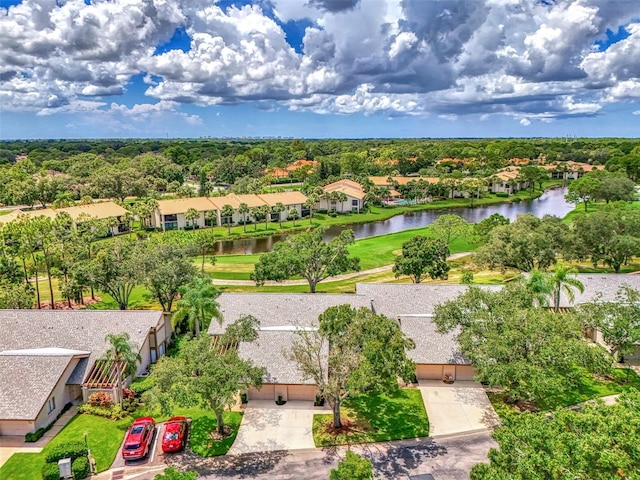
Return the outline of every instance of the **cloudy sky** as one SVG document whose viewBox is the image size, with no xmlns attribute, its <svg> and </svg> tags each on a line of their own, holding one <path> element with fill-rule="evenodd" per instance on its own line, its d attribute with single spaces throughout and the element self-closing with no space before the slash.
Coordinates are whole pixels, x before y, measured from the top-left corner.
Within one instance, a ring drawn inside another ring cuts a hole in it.
<svg viewBox="0 0 640 480">
<path fill-rule="evenodd" d="M 56 0 L 0 0 L 0 138 L 155 137 L 245 136 L 334 137 L 640 136 L 640 0 Z"/>
</svg>

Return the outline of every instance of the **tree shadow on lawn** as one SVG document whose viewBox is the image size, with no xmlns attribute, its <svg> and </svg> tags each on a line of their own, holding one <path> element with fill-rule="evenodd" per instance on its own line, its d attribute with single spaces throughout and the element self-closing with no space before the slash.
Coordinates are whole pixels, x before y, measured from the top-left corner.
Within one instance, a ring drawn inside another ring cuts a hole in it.
<svg viewBox="0 0 640 480">
<path fill-rule="evenodd" d="M 227 437 L 221 440 L 215 441 L 211 435 L 215 430 L 217 426 L 217 419 L 213 416 L 206 415 L 196 418 L 194 418 L 190 426 L 189 441 L 192 450 L 198 455 L 202 457 L 208 457 L 226 454 L 233 443 L 237 435 L 242 417 L 238 415 L 238 418 L 226 415 L 224 416 L 225 426 L 230 427 L 232 433 Z"/>
</svg>

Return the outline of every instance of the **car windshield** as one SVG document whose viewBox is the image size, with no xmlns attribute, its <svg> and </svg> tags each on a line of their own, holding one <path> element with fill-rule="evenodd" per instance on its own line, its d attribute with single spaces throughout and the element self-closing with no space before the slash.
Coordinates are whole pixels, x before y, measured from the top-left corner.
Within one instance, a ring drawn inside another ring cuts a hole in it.
<svg viewBox="0 0 640 480">
<path fill-rule="evenodd" d="M 136 450 L 140 448 L 140 444 L 128 444 L 130 445 L 125 445 L 124 449 L 127 450 Z"/>
<path fill-rule="evenodd" d="M 143 431 L 144 427 L 140 425 L 132 427 L 131 432 L 131 434 L 141 434 Z"/>
<path fill-rule="evenodd" d="M 164 437 L 165 440 L 177 440 L 178 438 L 178 433 L 176 432 L 167 432 Z"/>
</svg>

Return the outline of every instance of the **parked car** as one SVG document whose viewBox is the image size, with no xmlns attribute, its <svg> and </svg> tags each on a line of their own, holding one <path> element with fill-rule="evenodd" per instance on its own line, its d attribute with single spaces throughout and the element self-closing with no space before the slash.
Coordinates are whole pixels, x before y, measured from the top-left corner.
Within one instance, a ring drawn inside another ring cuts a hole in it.
<svg viewBox="0 0 640 480">
<path fill-rule="evenodd" d="M 143 458 L 148 454 L 152 443 L 155 430 L 155 423 L 153 418 L 149 417 L 143 417 L 135 420 L 127 432 L 122 450 L 122 457 L 126 460 L 135 460 Z"/>
<path fill-rule="evenodd" d="M 162 440 L 162 448 L 163 452 L 175 452 L 181 450 L 184 446 L 187 435 L 187 418 L 180 416 L 176 416 L 166 421 L 164 434 Z"/>
</svg>

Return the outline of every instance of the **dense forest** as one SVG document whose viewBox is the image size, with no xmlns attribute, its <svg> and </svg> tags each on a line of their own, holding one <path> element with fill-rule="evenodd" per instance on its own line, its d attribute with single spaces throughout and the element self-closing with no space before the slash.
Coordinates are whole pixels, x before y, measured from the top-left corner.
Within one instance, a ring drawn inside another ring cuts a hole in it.
<svg viewBox="0 0 640 480">
<path fill-rule="evenodd" d="M 301 168 L 292 173 L 293 180 L 321 183 L 326 179 L 342 176 L 379 175 L 406 175 L 441 176 L 461 171 L 467 176 L 487 177 L 516 158 L 527 158 L 539 163 L 574 161 L 602 165 L 611 171 L 621 171 L 636 182 L 640 176 L 640 139 L 467 139 L 463 140 L 403 139 L 332 140 L 269 139 L 115 140 L 68 140 L 6 141 L 0 143 L 0 202 L 7 205 L 63 203 L 79 200 L 83 197 L 123 199 L 128 196 L 145 197 L 167 192 L 180 196 L 210 193 L 214 185 L 231 185 L 238 193 L 247 193 L 278 180 L 268 173 L 275 167 L 285 167 L 297 160 L 316 160 L 321 168 Z M 464 162 L 446 161 L 463 158 Z"/>
</svg>

